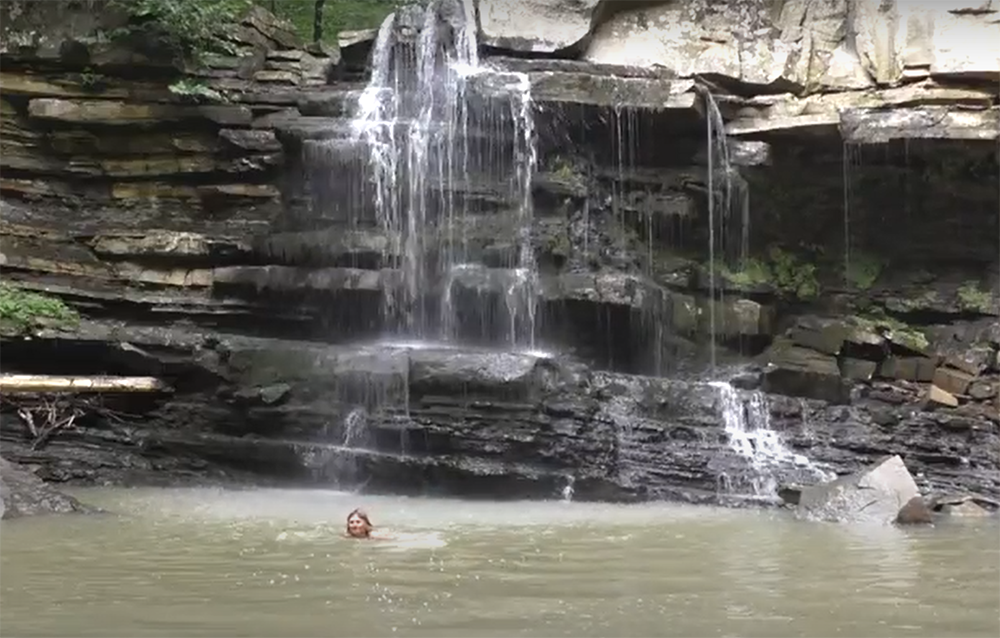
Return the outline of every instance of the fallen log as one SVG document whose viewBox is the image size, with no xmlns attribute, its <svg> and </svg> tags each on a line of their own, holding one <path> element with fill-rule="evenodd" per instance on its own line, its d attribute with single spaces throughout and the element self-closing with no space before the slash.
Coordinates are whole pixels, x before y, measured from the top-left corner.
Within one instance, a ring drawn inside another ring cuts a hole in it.
<svg viewBox="0 0 1000 638">
<path fill-rule="evenodd" d="M 173 389 L 165 382 L 155 377 L 97 376 L 68 376 L 46 375 L 0 374 L 0 394 L 57 393 L 128 393 L 151 392 L 169 392 Z"/>
</svg>

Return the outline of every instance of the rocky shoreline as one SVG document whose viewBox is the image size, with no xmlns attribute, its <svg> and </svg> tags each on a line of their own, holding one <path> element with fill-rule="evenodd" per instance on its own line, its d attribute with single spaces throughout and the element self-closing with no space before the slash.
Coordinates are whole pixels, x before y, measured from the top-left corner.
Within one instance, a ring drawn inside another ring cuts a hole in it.
<svg viewBox="0 0 1000 638">
<path fill-rule="evenodd" d="M 344 35 L 341 48 L 305 44 L 265 11 L 256 10 L 232 32 L 233 50 L 186 74 L 152 53 L 96 38 L 95 23 L 29 11 L 3 20 L 0 158 L 0 262 L 4 281 L 57 297 L 85 317 L 73 326 L 2 327 L 3 373 L 153 376 L 170 384 L 170 393 L 105 398 L 109 413 L 84 416 L 39 446 L 11 403 L 0 411 L 2 454 L 51 482 L 122 485 L 191 483 L 333 485 L 418 494 L 554 498 L 571 485 L 575 499 L 735 502 L 725 485 L 739 484 L 751 469 L 728 445 L 719 390 L 706 381 L 728 381 L 744 394 L 763 391 L 772 427 L 793 451 L 836 474 L 849 474 L 887 455 L 901 455 L 924 493 L 961 492 L 1000 500 L 1000 261 L 998 201 L 996 60 L 962 59 L 932 37 L 902 34 L 936 56 L 927 65 L 899 51 L 885 59 L 872 53 L 887 36 L 876 34 L 844 59 L 846 42 L 789 13 L 772 26 L 774 59 L 752 57 L 739 37 L 670 40 L 666 25 L 693 20 L 685 11 L 707 11 L 699 30 L 730 21 L 735 6 L 611 10 L 593 2 L 586 20 L 564 18 L 559 43 L 514 35 L 480 0 L 480 36 L 496 74 L 483 74 L 469 90 L 494 114 L 508 107 L 489 78 L 525 73 L 534 98 L 539 164 L 531 186 L 534 214 L 530 237 L 538 268 L 537 342 L 554 356 L 508 351 L 492 326 L 518 273 L 507 267 L 509 192 L 488 171 L 447 187 L 473 213 L 461 219 L 471 261 L 477 261 L 426 293 L 433 309 L 446 293 L 476 309 L 464 317 L 465 347 L 386 348 L 382 298 L 403 279 L 391 239 L 357 211 L 366 208 L 357 187 L 358 149 L 343 141 L 351 110 L 363 86 L 374 33 Z M 728 185 L 713 213 L 725 219 L 715 265 L 707 253 L 710 190 Z M 181 77 L 225 95 L 225 102 L 195 101 L 167 89 Z M 651 37 L 672 65 L 637 58 L 626 41 Z M 725 176 L 704 140 L 717 107 L 716 143 L 727 136 Z M 823 20 L 863 34 L 846 9 Z M 470 132 L 470 144 L 487 144 L 500 128 Z M 708 374 L 711 337 L 719 366 Z M 567 59 L 526 59 L 538 51 Z M 795 482 L 796 467 L 775 478 Z M 442 239 L 427 237 L 430 255 Z"/>
</svg>

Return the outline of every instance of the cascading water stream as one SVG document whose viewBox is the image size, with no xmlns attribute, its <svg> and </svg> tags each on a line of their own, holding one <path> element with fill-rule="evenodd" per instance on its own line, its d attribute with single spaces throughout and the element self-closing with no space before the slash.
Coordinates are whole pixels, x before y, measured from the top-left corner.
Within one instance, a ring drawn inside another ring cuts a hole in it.
<svg viewBox="0 0 1000 638">
<path fill-rule="evenodd" d="M 766 395 L 758 391 L 742 392 L 725 382 L 710 382 L 712 386 L 719 390 L 721 414 L 730 449 L 747 462 L 747 470 L 741 477 L 726 476 L 722 487 L 724 491 L 755 497 L 776 498 L 780 480 L 787 475 L 804 473 L 811 478 L 823 481 L 831 480 L 834 476 L 816 465 L 803 455 L 793 452 L 783 441 L 779 433 L 773 430 L 770 423 L 770 413 Z"/>
<path fill-rule="evenodd" d="M 725 325 L 718 325 L 726 316 L 718 317 L 718 306 L 724 297 L 719 289 L 719 261 L 735 261 L 735 271 L 743 271 L 747 264 L 750 247 L 750 215 L 749 186 L 733 165 L 731 149 L 725 131 L 725 123 L 718 105 L 710 90 L 702 89 L 706 112 L 706 133 L 709 251 L 709 301 L 708 305 L 710 341 L 710 365 L 714 372 L 717 360 L 716 341 L 718 334 L 725 329 Z M 737 259 L 733 259 L 731 250 L 727 251 L 727 224 L 736 213 L 739 213 L 740 231 Z"/>
<path fill-rule="evenodd" d="M 510 265 L 511 281 L 501 300 L 507 311 L 507 341 L 511 346 L 534 347 L 537 270 L 530 238 L 534 212 L 530 186 L 538 163 L 530 85 L 527 74 L 499 73 L 479 64 L 474 6 L 470 1 L 440 0 L 427 4 L 418 20 L 411 9 L 392 15 L 381 25 L 372 57 L 373 70 L 370 83 L 362 95 L 354 123 L 355 136 L 368 148 L 368 178 L 372 184 L 376 221 L 390 239 L 387 260 L 398 262 L 403 273 L 400 287 L 386 287 L 382 312 L 388 323 L 407 338 L 453 340 L 456 336 L 456 296 L 451 293 L 455 269 L 465 267 L 470 260 L 466 220 L 471 213 L 467 197 L 456 197 L 457 188 L 471 183 L 473 164 L 484 161 L 472 146 L 474 112 L 468 93 L 470 78 L 491 73 L 504 80 L 504 121 L 513 137 L 512 175 L 500 178 L 511 185 L 510 199 L 516 208 L 512 241 L 516 252 Z M 398 33 L 403 18 L 419 25 L 416 41 L 403 39 Z M 440 294 L 435 317 L 426 302 L 436 292 Z"/>
</svg>

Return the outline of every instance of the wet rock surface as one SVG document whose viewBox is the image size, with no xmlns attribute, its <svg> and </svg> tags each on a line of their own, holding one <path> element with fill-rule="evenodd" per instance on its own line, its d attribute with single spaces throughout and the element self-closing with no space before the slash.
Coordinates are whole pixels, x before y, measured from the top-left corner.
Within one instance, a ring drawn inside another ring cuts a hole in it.
<svg viewBox="0 0 1000 638">
<path fill-rule="evenodd" d="M 921 514 L 930 512 L 920 501 L 920 490 L 899 455 L 885 458 L 858 472 L 841 477 L 832 482 L 807 488 L 801 491 L 796 508 L 796 513 L 804 518 L 836 522 L 890 524 L 902 517 L 913 523 Z"/>
<path fill-rule="evenodd" d="M 5 520 L 23 517 L 51 514 L 93 513 L 99 511 L 82 503 L 73 497 L 62 493 L 34 474 L 27 468 L 0 457 L 0 518 Z"/>
<path fill-rule="evenodd" d="M 714 373 L 747 392 L 767 392 L 771 425 L 794 451 L 839 474 L 856 472 L 886 455 L 901 455 L 922 490 L 1000 497 L 1000 338 L 997 251 L 996 97 L 995 62 L 947 44 L 944 32 L 892 17 L 899 2 L 822 9 L 820 2 L 787 3 L 772 23 L 758 3 L 568 3 L 558 0 L 488 3 L 479 4 L 486 72 L 471 78 L 469 127 L 448 132 L 474 151 L 461 179 L 440 180 L 432 199 L 452 212 L 420 234 L 421 265 L 431 270 L 459 236 L 467 261 L 421 290 L 428 325 L 443 325 L 445 300 L 456 309 L 451 344 L 420 349 L 369 345 L 390 330 L 384 299 L 405 284 L 406 244 L 378 224 L 362 173 L 369 153 L 351 128 L 375 31 L 342 35 L 342 49 L 308 46 L 259 9 L 232 31 L 233 52 L 212 56 L 206 68 L 182 74 L 171 62 L 90 37 L 104 16 L 69 16 L 65 7 L 18 15 L 46 37 L 19 39 L 16 20 L 4 20 L 0 147 L 0 256 L 4 280 L 57 296 L 87 317 L 78 328 L 3 332 L 4 371 L 62 374 L 134 374 L 168 378 L 175 394 L 117 405 L 125 420 L 83 419 L 38 449 L 14 410 L 0 414 L 5 454 L 36 467 L 45 480 L 92 483 L 333 482 L 397 491 L 552 497 L 571 484 L 576 498 L 718 500 L 750 470 L 728 445 L 717 389 L 704 384 L 712 337 L 718 361 L 757 362 L 759 370 Z M 531 183 L 530 246 L 537 264 L 535 344 L 557 356 L 510 352 L 511 301 L 528 280 L 517 264 L 521 201 L 497 167 L 511 133 L 511 86 L 532 87 L 538 166 Z M 226 103 L 190 101 L 167 89 L 180 76 L 225 95 Z M 966 24 L 969 44 L 989 25 L 986 13 L 951 13 L 941 19 Z M 60 46 L 70 39 L 89 51 L 88 72 Z M 707 123 L 729 136 L 725 150 L 705 143 Z M 528 59 L 525 52 L 557 53 L 566 59 Z M 849 52 L 846 33 L 864 36 Z"/>
<path fill-rule="evenodd" d="M 437 345 L 378 344 L 339 346 L 87 321 L 73 338 L 42 330 L 30 342 L 5 342 L 5 366 L 30 368 L 30 362 L 58 357 L 70 372 L 91 373 L 95 362 L 117 374 L 156 374 L 178 388 L 174 395 L 117 405 L 125 420 L 85 419 L 35 450 L 25 423 L 5 413 L 1 433 L 5 453 L 13 460 L 40 466 L 39 475 L 49 480 L 88 483 L 162 484 L 245 481 L 344 486 L 418 494 L 554 497 L 571 484 L 575 498 L 625 500 L 667 499 L 697 502 L 740 502 L 754 473 L 747 460 L 732 452 L 724 425 L 720 390 L 700 379 L 656 378 L 597 371 L 572 358 Z M 995 456 L 1000 437 L 994 428 L 901 408 L 888 423 L 881 404 L 862 401 L 848 406 L 773 396 L 767 404 L 772 426 L 793 449 L 829 471 L 850 474 L 886 454 L 903 454 L 925 491 L 969 493 L 995 499 L 1000 495 L 1000 467 Z M 796 477 L 794 466 L 783 468 L 780 477 Z"/>
</svg>

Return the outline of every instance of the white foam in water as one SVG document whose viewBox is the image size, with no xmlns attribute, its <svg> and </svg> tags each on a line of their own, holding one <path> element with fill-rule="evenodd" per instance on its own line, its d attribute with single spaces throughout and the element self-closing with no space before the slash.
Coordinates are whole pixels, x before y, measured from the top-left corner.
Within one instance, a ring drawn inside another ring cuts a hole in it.
<svg viewBox="0 0 1000 638">
<path fill-rule="evenodd" d="M 716 381 L 709 384 L 720 390 L 722 415 L 730 448 L 737 454 L 748 461 L 752 473 L 749 478 L 753 496 L 777 496 L 778 480 L 778 471 L 792 467 L 807 471 L 820 480 L 828 480 L 832 477 L 806 457 L 791 450 L 771 427 L 769 409 L 766 396 L 762 392 L 754 391 L 742 393 L 728 383 Z"/>
</svg>

